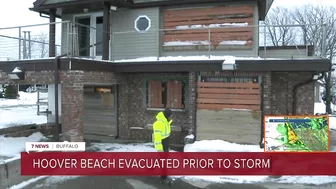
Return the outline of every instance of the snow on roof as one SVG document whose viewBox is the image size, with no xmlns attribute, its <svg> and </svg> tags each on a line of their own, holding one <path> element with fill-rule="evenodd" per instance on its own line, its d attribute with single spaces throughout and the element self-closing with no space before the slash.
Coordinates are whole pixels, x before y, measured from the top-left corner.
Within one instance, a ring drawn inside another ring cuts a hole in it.
<svg viewBox="0 0 336 189">
<path fill-rule="evenodd" d="M 16 73 L 21 73 L 22 71 L 19 67 L 15 67 L 15 69 L 11 72 Z"/>
</svg>

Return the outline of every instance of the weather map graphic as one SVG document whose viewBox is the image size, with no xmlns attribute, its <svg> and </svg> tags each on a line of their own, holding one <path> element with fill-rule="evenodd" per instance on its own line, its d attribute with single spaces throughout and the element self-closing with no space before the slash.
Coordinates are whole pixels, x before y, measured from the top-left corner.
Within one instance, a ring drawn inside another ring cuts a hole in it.
<svg viewBox="0 0 336 189">
<path fill-rule="evenodd" d="M 264 147 L 265 152 L 329 152 L 330 136 L 329 131 L 328 120 L 328 116 L 321 116 L 299 117 L 298 116 L 292 117 L 274 117 L 265 117 L 265 124 Z"/>
</svg>

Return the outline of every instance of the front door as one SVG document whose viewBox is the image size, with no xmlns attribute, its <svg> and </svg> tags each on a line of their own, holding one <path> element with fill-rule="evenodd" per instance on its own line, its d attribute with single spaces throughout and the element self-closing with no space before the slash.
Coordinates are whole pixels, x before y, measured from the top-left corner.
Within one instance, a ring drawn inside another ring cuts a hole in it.
<svg viewBox="0 0 336 189">
<path fill-rule="evenodd" d="M 77 32 L 77 38 L 76 40 L 78 44 L 76 45 L 76 49 L 80 57 L 84 57 L 96 59 L 102 59 L 103 49 L 103 13 L 92 13 L 88 14 L 74 15 L 74 21 L 76 26 Z"/>
</svg>

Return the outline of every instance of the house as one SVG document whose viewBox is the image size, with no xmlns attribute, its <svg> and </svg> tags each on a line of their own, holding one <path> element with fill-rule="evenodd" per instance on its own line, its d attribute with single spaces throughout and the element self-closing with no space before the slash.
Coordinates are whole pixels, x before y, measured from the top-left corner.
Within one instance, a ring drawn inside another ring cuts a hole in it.
<svg viewBox="0 0 336 189">
<path fill-rule="evenodd" d="M 0 83 L 18 82 L 22 84 L 47 84 L 49 92 L 49 109 L 48 122 L 55 122 L 67 141 L 82 141 L 86 138 L 117 138 L 147 141 L 151 141 L 152 125 L 155 119 L 155 115 L 165 107 L 169 107 L 174 111 L 172 142 L 180 145 L 189 131 L 196 135 L 196 140 L 219 139 L 239 143 L 259 144 L 263 137 L 263 115 L 305 115 L 314 113 L 314 85 L 319 76 L 331 69 L 330 60 L 313 56 L 308 47 L 259 47 L 259 27 L 258 22 L 264 19 L 273 1 L 269 0 L 232 1 L 226 0 L 160 0 L 156 1 L 144 0 L 79 0 L 37 0 L 32 10 L 50 18 L 49 33 L 49 56 L 54 58 L 8 61 L 1 61 L 0 66 Z M 55 57 L 55 28 L 59 26 L 54 23 L 57 17 L 62 19 L 62 36 L 61 45 L 62 57 Z M 8 74 L 15 66 L 25 70 L 25 79 L 18 81 L 9 80 Z"/>
<path fill-rule="evenodd" d="M 319 81 L 316 81 L 315 86 L 315 102 L 318 103 L 322 103 L 322 93 L 324 90 L 324 86 L 323 82 Z"/>
</svg>

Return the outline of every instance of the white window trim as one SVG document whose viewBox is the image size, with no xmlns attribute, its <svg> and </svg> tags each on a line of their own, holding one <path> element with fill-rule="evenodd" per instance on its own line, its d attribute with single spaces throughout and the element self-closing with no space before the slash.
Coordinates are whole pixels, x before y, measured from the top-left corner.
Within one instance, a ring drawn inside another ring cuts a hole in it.
<svg viewBox="0 0 336 189">
<path fill-rule="evenodd" d="M 141 15 L 137 17 L 134 22 L 134 27 L 138 32 L 143 33 L 148 31 L 151 27 L 151 19 L 146 15 Z M 146 18 L 148 21 L 148 27 L 144 30 L 139 30 L 137 27 L 137 23 L 139 19 L 140 19 L 142 18 Z"/>
</svg>

